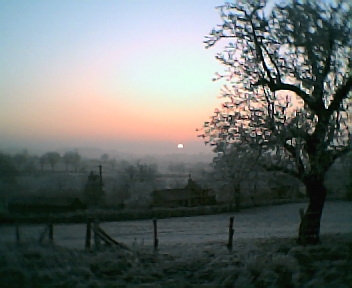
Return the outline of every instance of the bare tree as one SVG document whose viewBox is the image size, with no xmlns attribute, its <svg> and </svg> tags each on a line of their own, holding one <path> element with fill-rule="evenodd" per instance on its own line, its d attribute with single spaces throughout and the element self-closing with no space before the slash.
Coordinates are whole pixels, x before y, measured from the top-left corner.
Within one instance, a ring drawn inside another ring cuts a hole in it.
<svg viewBox="0 0 352 288">
<path fill-rule="evenodd" d="M 72 164 L 71 163 L 71 152 L 66 152 L 62 157 L 62 159 L 65 164 L 66 172 L 68 172 L 68 165 Z"/>
<path fill-rule="evenodd" d="M 73 151 L 71 157 L 72 157 L 71 160 L 71 165 L 74 167 L 74 171 L 77 172 L 78 170 L 79 165 L 81 161 L 81 157 L 77 151 Z"/>
<path fill-rule="evenodd" d="M 15 154 L 13 158 L 15 165 L 17 166 L 17 170 L 19 171 L 23 171 L 26 164 L 28 160 L 29 156 L 27 150 L 25 150 L 21 153 Z"/>
<path fill-rule="evenodd" d="M 225 85 L 220 96 L 225 99 L 221 109 L 216 110 L 210 121 L 205 122 L 203 136 L 206 141 L 218 148 L 225 149 L 230 145 L 258 145 L 267 161 L 263 164 L 269 169 L 284 171 L 297 177 L 305 184 L 310 203 L 301 221 L 298 239 L 299 243 L 313 244 L 318 242 L 321 217 L 326 197 L 326 189 L 324 185 L 325 174 L 336 158 L 349 151 L 349 127 L 352 81 L 352 31 L 351 24 L 352 14 L 350 5 L 345 1 L 303 1 L 295 0 L 268 7 L 266 0 L 259 1 L 249 0 L 226 4 L 219 7 L 222 23 L 212 30 L 205 40 L 206 48 L 210 47 L 222 40 L 225 41 L 225 49 L 215 57 L 228 68 L 224 74 L 217 74 L 216 79 L 225 79 L 229 84 Z"/>
<path fill-rule="evenodd" d="M 47 153 L 43 155 L 46 160 L 50 165 L 52 169 L 53 172 L 54 170 L 54 168 L 56 164 L 60 161 L 61 157 L 59 153 L 57 152 L 47 152 Z"/>
<path fill-rule="evenodd" d="M 47 155 L 46 154 L 42 155 L 39 159 L 39 161 L 41 166 L 41 170 L 43 173 L 44 169 L 44 166 L 47 161 Z"/>
<path fill-rule="evenodd" d="M 77 173 L 77 171 L 78 165 L 80 161 L 81 158 L 77 151 L 69 151 L 64 154 L 62 158 L 65 164 L 66 168 L 66 173 L 68 170 L 68 166 L 71 165 Z"/>
</svg>

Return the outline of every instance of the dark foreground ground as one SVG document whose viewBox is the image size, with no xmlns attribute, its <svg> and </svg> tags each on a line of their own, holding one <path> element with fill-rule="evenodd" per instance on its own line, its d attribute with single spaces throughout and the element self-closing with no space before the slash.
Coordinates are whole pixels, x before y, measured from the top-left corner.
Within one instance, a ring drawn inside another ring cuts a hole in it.
<svg viewBox="0 0 352 288">
<path fill-rule="evenodd" d="M 343 234 L 326 234 L 321 236 L 322 244 L 310 247 L 298 246 L 293 238 L 243 239 L 235 239 L 233 249 L 230 253 L 224 244 L 219 242 L 205 243 L 196 245 L 186 244 L 180 244 L 170 245 L 156 252 L 149 246 L 136 246 L 127 251 L 115 248 L 104 248 L 99 251 L 87 251 L 65 248 L 47 243 L 42 245 L 31 243 L 9 243 L 0 247 L 0 287 L 7 287 L 158 287 L 337 287 L 352 287 L 352 232 Z"/>
</svg>

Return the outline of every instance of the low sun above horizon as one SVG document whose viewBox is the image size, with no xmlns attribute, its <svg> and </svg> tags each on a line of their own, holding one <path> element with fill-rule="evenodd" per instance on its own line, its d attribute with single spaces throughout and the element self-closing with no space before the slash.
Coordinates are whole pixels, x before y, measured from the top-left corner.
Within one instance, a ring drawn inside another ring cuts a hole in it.
<svg viewBox="0 0 352 288">
<path fill-rule="evenodd" d="M 177 145 L 178 150 L 179 149 L 183 149 L 184 147 L 184 145 L 180 143 L 180 144 Z"/>
</svg>

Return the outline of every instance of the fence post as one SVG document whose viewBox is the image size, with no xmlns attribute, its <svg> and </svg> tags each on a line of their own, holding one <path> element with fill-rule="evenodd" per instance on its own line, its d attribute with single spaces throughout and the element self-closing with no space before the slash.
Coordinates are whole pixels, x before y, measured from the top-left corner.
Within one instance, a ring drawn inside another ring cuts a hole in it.
<svg viewBox="0 0 352 288">
<path fill-rule="evenodd" d="M 49 228 L 49 241 L 52 242 L 53 242 L 53 223 L 51 222 L 48 224 Z"/>
<path fill-rule="evenodd" d="M 232 250 L 233 242 L 234 228 L 233 230 L 234 219 L 233 215 L 231 218 L 230 216 L 229 229 L 229 234 L 227 246 L 227 247 L 230 252 Z"/>
<path fill-rule="evenodd" d="M 100 246 L 101 242 L 100 244 L 100 238 L 98 234 L 99 226 L 99 220 L 96 218 L 94 221 L 94 236 L 95 246 L 96 250 L 99 250 L 101 245 Z"/>
<path fill-rule="evenodd" d="M 91 220 L 92 220 L 91 218 L 87 218 L 87 223 L 86 234 L 85 249 L 90 249 L 91 243 Z"/>
<path fill-rule="evenodd" d="M 155 219 L 153 220 L 154 232 L 154 249 L 156 250 L 158 247 L 159 241 L 157 237 L 157 219 Z"/>
</svg>

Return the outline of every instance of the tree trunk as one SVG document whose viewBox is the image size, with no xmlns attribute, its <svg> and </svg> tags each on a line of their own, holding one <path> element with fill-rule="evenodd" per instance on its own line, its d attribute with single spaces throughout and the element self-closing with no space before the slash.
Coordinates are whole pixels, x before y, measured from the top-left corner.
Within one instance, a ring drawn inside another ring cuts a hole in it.
<svg viewBox="0 0 352 288">
<path fill-rule="evenodd" d="M 309 203 L 308 208 L 304 216 L 302 217 L 299 229 L 299 236 L 297 242 L 303 245 L 310 245 L 319 243 L 320 229 L 320 225 L 322 213 L 326 197 L 326 189 L 324 185 L 324 176 L 311 175 L 306 178 L 304 182 L 306 186 L 307 192 L 308 197 L 309 195 Z"/>
</svg>

